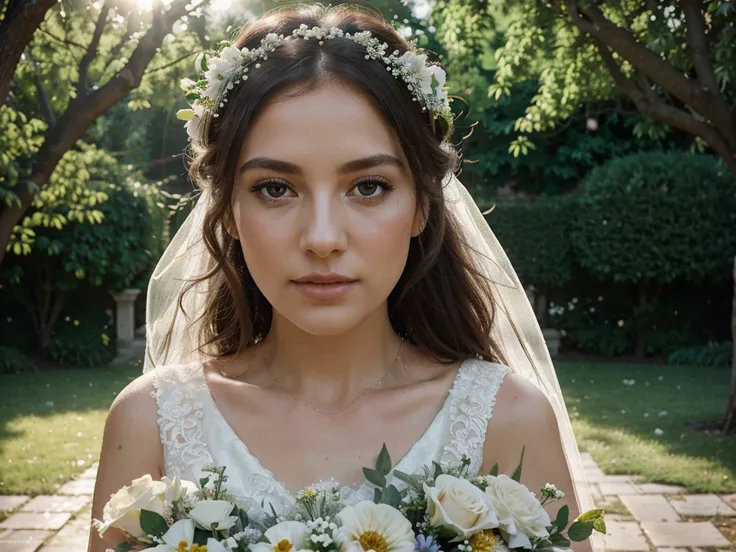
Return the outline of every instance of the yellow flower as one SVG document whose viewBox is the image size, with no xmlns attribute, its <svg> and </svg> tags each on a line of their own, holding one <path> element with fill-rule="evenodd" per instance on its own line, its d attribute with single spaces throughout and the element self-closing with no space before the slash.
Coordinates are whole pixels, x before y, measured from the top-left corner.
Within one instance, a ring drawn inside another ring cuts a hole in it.
<svg viewBox="0 0 736 552">
<path fill-rule="evenodd" d="M 469 544 L 474 552 L 492 552 L 498 543 L 498 539 L 492 530 L 484 530 L 475 534 L 469 538 Z"/>
</svg>

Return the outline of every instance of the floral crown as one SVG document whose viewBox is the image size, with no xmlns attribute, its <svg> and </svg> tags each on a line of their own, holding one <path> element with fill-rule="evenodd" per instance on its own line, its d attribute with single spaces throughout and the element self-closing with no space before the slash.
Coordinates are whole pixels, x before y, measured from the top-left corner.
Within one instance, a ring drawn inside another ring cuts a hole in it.
<svg viewBox="0 0 736 552">
<path fill-rule="evenodd" d="M 400 56 L 398 50 L 389 53 L 389 46 L 375 37 L 367 30 L 353 34 L 347 33 L 338 28 L 309 27 L 303 23 L 288 36 L 270 33 L 262 39 L 258 48 L 252 49 L 245 48 L 239 49 L 224 41 L 218 54 L 200 54 L 195 61 L 195 67 L 200 76 L 199 80 L 183 79 L 181 85 L 192 108 L 178 111 L 177 118 L 187 121 L 186 126 L 191 141 L 203 141 L 205 115 L 209 114 L 216 119 L 219 115 L 216 111 L 227 102 L 226 93 L 239 83 L 248 79 L 248 72 L 253 64 L 256 69 L 260 67 L 260 61 L 268 58 L 269 54 L 293 39 L 318 40 L 320 45 L 333 38 L 342 38 L 350 40 L 365 47 L 366 51 L 365 59 L 381 60 L 394 77 L 402 79 L 413 96 L 413 100 L 422 105 L 422 111 L 429 112 L 432 129 L 436 121 L 442 125 L 442 131 L 446 132 L 453 120 L 449 97 L 445 89 L 446 73 L 440 66 L 427 63 L 427 56 L 411 49 Z"/>
</svg>

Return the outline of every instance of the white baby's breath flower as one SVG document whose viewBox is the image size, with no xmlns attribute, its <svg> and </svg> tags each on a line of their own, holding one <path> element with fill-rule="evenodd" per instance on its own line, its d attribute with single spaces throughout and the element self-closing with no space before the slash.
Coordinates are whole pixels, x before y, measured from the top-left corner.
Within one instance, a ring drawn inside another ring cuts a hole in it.
<svg viewBox="0 0 736 552">
<path fill-rule="evenodd" d="M 415 536 L 410 522 L 397 509 L 385 504 L 375 504 L 370 501 L 361 501 L 355 505 L 344 508 L 338 515 L 341 526 L 338 536 L 342 552 L 361 552 L 371 550 L 385 552 L 413 552 L 415 545 Z"/>
<path fill-rule="evenodd" d="M 500 528 L 510 548 L 531 548 L 530 537 L 545 537 L 549 534 L 547 528 L 552 524 L 549 516 L 535 496 L 529 491 L 527 487 L 505 475 L 501 475 L 492 479 L 486 490 L 487 495 L 498 513 Z"/>
<path fill-rule="evenodd" d="M 499 521 L 492 503 L 484 492 L 467 480 L 448 475 L 442 474 L 435 481 L 435 487 L 430 487 L 425 484 L 424 488 L 428 503 L 427 511 L 429 515 L 430 524 L 435 527 L 449 525 L 459 534 L 454 541 L 460 541 L 479 531 L 499 527 Z"/>
<path fill-rule="evenodd" d="M 145 540 L 146 536 L 140 525 L 140 514 L 143 509 L 163 515 L 164 511 L 164 496 L 169 484 L 161 481 L 154 481 L 149 473 L 140 478 L 133 480 L 129 486 L 125 486 L 112 496 L 103 509 L 103 520 L 95 523 L 96 529 L 101 536 L 111 527 L 119 528 L 134 537 Z"/>
<path fill-rule="evenodd" d="M 196 523 L 201 529 L 212 530 L 212 529 L 223 530 L 228 529 L 234 525 L 239 518 L 235 516 L 230 515 L 234 508 L 233 504 L 227 501 L 221 500 L 204 500 L 196 503 L 194 507 L 188 514 Z"/>
<path fill-rule="evenodd" d="M 308 529 L 306 525 L 302 523 L 294 521 L 284 521 L 266 530 L 263 536 L 267 539 L 268 542 L 261 542 L 250 545 L 251 552 L 272 552 L 276 551 L 283 552 L 299 551 L 305 549 L 306 539 Z"/>
</svg>

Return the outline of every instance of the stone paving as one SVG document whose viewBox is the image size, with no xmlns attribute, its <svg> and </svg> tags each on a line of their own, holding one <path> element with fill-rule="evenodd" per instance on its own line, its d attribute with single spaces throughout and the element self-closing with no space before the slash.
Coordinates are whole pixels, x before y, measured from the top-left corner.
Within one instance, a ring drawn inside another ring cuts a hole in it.
<svg viewBox="0 0 736 552">
<path fill-rule="evenodd" d="M 736 551 L 736 543 L 730 543 L 711 520 L 736 517 L 736 494 L 721 496 L 711 494 L 689 495 L 680 487 L 647 483 L 637 476 L 617 475 L 605 475 L 589 454 L 583 454 L 585 469 L 597 506 L 604 508 L 617 503 L 619 512 L 622 504 L 626 513 L 607 514 L 607 533 L 602 539 L 605 552 L 699 552 Z M 0 552 L 86 552 L 92 495 L 97 468 L 96 464 L 82 474 L 79 479 L 65 484 L 56 496 L 42 496 L 33 498 L 22 496 L 0 496 L 0 511 L 12 512 L 0 525 Z"/>
</svg>

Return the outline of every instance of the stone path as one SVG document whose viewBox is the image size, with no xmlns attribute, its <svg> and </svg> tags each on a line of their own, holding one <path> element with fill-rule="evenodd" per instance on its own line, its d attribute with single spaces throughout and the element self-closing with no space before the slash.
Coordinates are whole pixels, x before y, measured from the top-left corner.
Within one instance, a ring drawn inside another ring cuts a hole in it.
<svg viewBox="0 0 736 552">
<path fill-rule="evenodd" d="M 710 494 L 688 495 L 679 487 L 647 483 L 637 476 L 619 475 L 605 475 L 588 454 L 583 454 L 586 472 L 597 506 L 615 512 L 607 514 L 608 533 L 602 538 L 605 552 L 697 552 L 736 551 L 736 543 L 730 543 L 714 524 L 712 520 L 728 518 L 736 520 L 736 495 L 719 496 Z M 56 496 L 44 496 L 33 498 L 22 496 L 0 496 L 0 511 L 13 512 L 0 525 L 0 552 L 85 552 L 87 548 L 91 503 L 97 465 L 93 465 L 77 480 L 64 484 Z"/>
<path fill-rule="evenodd" d="M 81 475 L 79 479 L 63 485 L 55 496 L 39 496 L 31 499 L 25 496 L 0 496 L 0 511 L 14 512 L 0 524 L 0 552 L 86 552 L 91 516 L 91 503 L 97 469 L 96 463 Z"/>
<path fill-rule="evenodd" d="M 596 464 L 589 454 L 583 454 L 586 473 L 597 507 L 615 511 L 606 515 L 608 530 L 602 541 L 606 552 L 709 552 L 717 550 L 736 551 L 736 543 L 731 543 L 712 522 L 716 519 L 729 518 L 736 520 L 736 495 L 719 496 L 712 494 L 691 495 L 685 493 L 685 489 L 674 486 L 648 483 L 638 476 L 622 475 L 605 475 Z"/>
</svg>

